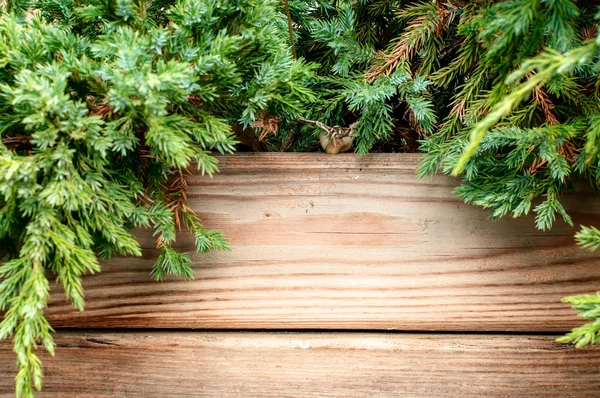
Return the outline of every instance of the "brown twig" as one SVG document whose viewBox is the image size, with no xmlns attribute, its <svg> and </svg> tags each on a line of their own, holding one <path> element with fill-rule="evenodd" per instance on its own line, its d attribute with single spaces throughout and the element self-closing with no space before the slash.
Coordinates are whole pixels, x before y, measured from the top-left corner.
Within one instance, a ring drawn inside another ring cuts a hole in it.
<svg viewBox="0 0 600 398">
<path fill-rule="evenodd" d="M 427 16 L 420 16 L 409 22 L 405 31 L 398 42 L 393 47 L 389 53 L 382 51 L 377 54 L 375 63 L 367 70 L 366 77 L 368 81 L 372 82 L 378 77 L 383 75 L 388 76 L 395 71 L 399 64 L 410 61 L 425 43 L 425 39 L 420 39 L 414 42 L 411 38 L 411 31 L 427 22 Z M 434 33 L 438 38 L 442 39 L 445 32 L 453 22 L 457 14 L 458 7 L 447 3 L 442 3 L 437 0 L 435 4 L 438 10 L 438 14 L 435 23 Z"/>
<path fill-rule="evenodd" d="M 191 175 L 188 169 L 172 169 L 175 175 L 165 193 L 165 201 L 166 205 L 173 214 L 175 220 L 175 224 L 178 231 L 181 231 L 181 214 L 190 213 L 194 216 L 198 214 L 192 209 L 188 205 L 186 192 L 188 185 L 186 180 L 183 174 Z M 158 248 L 164 244 L 164 238 L 160 233 L 155 241 Z"/>
<path fill-rule="evenodd" d="M 276 136 L 278 128 L 281 123 L 281 119 L 274 115 L 270 115 L 266 112 L 262 112 L 260 120 L 259 120 L 251 124 L 251 128 L 262 129 L 262 131 L 258 139 L 259 142 L 264 140 L 269 134 Z"/>
<path fill-rule="evenodd" d="M 4 137 L 0 140 L 7 148 L 12 149 L 26 147 L 31 146 L 31 142 L 32 138 L 31 136 L 19 135 Z"/>
<path fill-rule="evenodd" d="M 558 120 L 552 111 L 554 109 L 554 105 L 551 101 L 546 91 L 539 87 L 535 87 L 533 91 L 533 101 L 536 103 L 540 104 L 540 105 L 549 124 L 556 124 L 560 122 Z M 527 78 L 531 78 L 535 72 L 531 72 L 526 75 Z"/>
<path fill-rule="evenodd" d="M 283 0 L 284 5 L 287 19 L 289 33 L 291 46 L 292 54 L 295 60 L 297 57 L 294 40 L 293 35 L 293 31 L 291 15 L 289 7 L 289 3 L 288 0 Z"/>
<path fill-rule="evenodd" d="M 334 128 L 330 127 L 319 121 L 316 121 L 303 118 L 296 119 L 300 122 L 304 123 L 313 124 L 315 125 L 327 133 L 330 134 L 333 132 Z"/>
</svg>

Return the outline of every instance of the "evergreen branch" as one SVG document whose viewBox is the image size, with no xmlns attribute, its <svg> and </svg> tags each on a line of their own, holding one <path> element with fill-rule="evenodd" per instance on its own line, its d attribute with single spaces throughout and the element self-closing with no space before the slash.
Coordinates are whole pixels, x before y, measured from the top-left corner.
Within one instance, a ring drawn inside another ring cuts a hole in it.
<svg viewBox="0 0 600 398">
<path fill-rule="evenodd" d="M 37 1 L 35 13 L 12 2 L 0 17 L 0 111 L 0 239 L 3 243 L 0 266 L 0 311 L 6 311 L 0 325 L 0 339 L 12 337 L 19 370 L 16 380 L 17 396 L 30 397 L 42 384 L 42 367 L 35 351 L 40 343 L 53 353 L 52 330 L 44 316 L 50 275 L 56 279 L 75 308 L 84 310 L 83 275 L 100 271 L 99 258 L 109 259 L 116 254 L 141 256 L 141 249 L 132 232 L 133 227 L 153 228 L 161 253 L 151 275 L 160 281 L 172 276 L 193 279 L 190 255 L 173 250 L 178 231 L 184 225 L 195 237 L 196 251 L 226 250 L 230 247 L 220 232 L 205 229 L 187 201 L 185 170 L 194 160 L 202 172 L 211 175 L 217 171 L 217 161 L 211 151 L 232 152 L 236 143 L 229 124 L 241 120 L 251 125 L 256 115 L 268 114 L 291 121 L 304 110 L 302 101 L 315 98 L 306 85 L 316 67 L 291 57 L 284 27 L 285 15 L 277 11 L 275 0 L 248 0 L 243 7 L 225 7 L 210 1 L 186 0 L 177 1 L 93 0 L 78 8 L 78 1 Z"/>
<path fill-rule="evenodd" d="M 493 107 L 489 114 L 474 126 L 470 134 L 470 142 L 452 170 L 452 175 L 456 176 L 461 174 L 464 170 L 467 162 L 474 156 L 487 131 L 513 110 L 530 95 L 533 90 L 544 85 L 549 79 L 558 74 L 567 74 L 576 67 L 584 64 L 590 60 L 596 51 L 597 47 L 595 41 L 589 41 L 580 47 L 572 50 L 562 55 L 552 50 L 548 50 L 530 61 L 524 63 L 522 67 L 506 79 L 509 84 L 519 79 L 532 69 L 537 72 L 524 82 L 519 85 Z"/>
<path fill-rule="evenodd" d="M 587 249 L 591 251 L 594 251 L 600 248 L 600 230 L 594 227 L 581 226 L 581 229 L 575 234 L 575 238 L 578 244 Z"/>
<path fill-rule="evenodd" d="M 583 295 L 567 297 L 562 300 L 573 305 L 571 306 L 578 311 L 580 316 L 592 320 L 592 322 L 580 327 L 574 329 L 566 335 L 556 340 L 559 342 L 566 343 L 573 342 L 578 349 L 588 344 L 592 344 L 600 342 L 600 292 L 595 295 Z"/>
</svg>

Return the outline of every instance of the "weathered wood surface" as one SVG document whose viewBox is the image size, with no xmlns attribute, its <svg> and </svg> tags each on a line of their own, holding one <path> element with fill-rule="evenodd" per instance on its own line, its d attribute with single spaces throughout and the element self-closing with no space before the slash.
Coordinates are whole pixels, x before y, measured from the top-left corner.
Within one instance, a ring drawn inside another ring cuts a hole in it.
<svg viewBox="0 0 600 398">
<path fill-rule="evenodd" d="M 552 336 L 518 336 L 444 335 L 313 333 L 195 333 L 183 332 L 85 333 L 57 333 L 58 347 L 54 358 L 44 357 L 45 385 L 40 397 L 171 397 L 194 396 L 219 397 L 515 397 L 597 397 L 600 390 L 600 349 L 576 350 L 554 343 Z M 13 397 L 14 360 L 8 343 L 0 343 L 0 397 Z"/>
<path fill-rule="evenodd" d="M 57 288 L 48 314 L 54 326 L 89 327 L 233 328 L 256 329 L 373 329 L 467 331 L 564 331 L 582 323 L 568 306 L 559 301 L 565 295 L 593 292 L 600 288 L 600 259 L 574 246 L 573 230 L 560 220 L 549 234 L 534 229 L 532 218 L 491 222 L 484 210 L 463 204 L 451 191 L 457 181 L 441 176 L 425 182 L 414 177 L 419 155 L 385 154 L 367 156 L 308 154 L 250 154 L 221 158 L 221 173 L 212 179 L 196 174 L 190 177 L 189 199 L 208 227 L 221 229 L 232 243 L 233 251 L 194 257 L 196 281 L 151 282 L 149 274 L 157 253 L 150 233 L 139 233 L 145 250 L 143 258 L 119 258 L 104 266 L 101 273 L 85 279 L 86 313 L 80 314 L 68 307 Z M 576 223 L 600 224 L 600 202 L 593 194 L 580 193 L 566 202 Z M 193 251 L 192 238 L 183 234 L 177 244 L 182 250 Z"/>
</svg>

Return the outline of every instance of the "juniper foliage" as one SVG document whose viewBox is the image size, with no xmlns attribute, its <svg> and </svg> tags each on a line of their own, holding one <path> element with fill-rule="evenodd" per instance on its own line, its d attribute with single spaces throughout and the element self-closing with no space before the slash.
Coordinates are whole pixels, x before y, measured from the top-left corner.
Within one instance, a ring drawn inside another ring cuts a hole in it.
<svg viewBox="0 0 600 398">
<path fill-rule="evenodd" d="M 437 70 L 431 78 L 442 87 L 466 74 L 453 100 L 454 105 L 438 131 L 423 142 L 423 149 L 427 154 L 420 171 L 422 176 L 433 173 L 440 168 L 446 173 L 462 177 L 462 184 L 455 190 L 465 201 L 489 209 L 492 219 L 507 216 L 517 217 L 534 212 L 537 229 L 549 230 L 558 216 L 572 226 L 573 222 L 561 203 L 560 195 L 573 189 L 574 180 L 585 179 L 597 191 L 600 174 L 597 139 L 600 125 L 600 37 L 597 31 L 599 14 L 589 3 L 564 0 L 545 1 L 512 0 L 488 5 L 475 13 L 471 23 L 480 26 L 471 33 L 476 36 L 478 49 L 461 48 L 460 52 L 479 52 L 466 69 L 451 71 L 460 61 L 460 54 L 446 66 Z M 600 302 L 597 295 L 581 295 L 564 298 L 590 323 L 575 329 L 558 341 L 575 343 L 577 347 L 600 341 Z M 600 236 L 597 229 L 583 226 L 575 237 L 578 243 L 592 251 L 600 247 Z M 465 37 L 463 45 L 471 40 Z"/>
<path fill-rule="evenodd" d="M 83 309 L 82 274 L 100 271 L 98 259 L 118 254 L 140 255 L 140 250 L 130 230 L 136 227 L 154 228 L 160 255 L 151 275 L 160 281 L 170 275 L 191 278 L 190 255 L 176 252 L 172 245 L 182 224 L 195 236 L 198 251 L 228 248 L 221 233 L 204 229 L 196 214 L 186 204 L 184 172 L 193 161 L 208 175 L 218 171 L 212 151 L 231 152 L 236 142 L 229 125 L 257 126 L 278 135 L 268 137 L 270 147 L 307 150 L 320 132 L 309 125 L 295 123 L 297 116 L 343 127 L 357 122 L 355 148 L 362 155 L 409 127 L 420 135 L 425 158 L 418 173 L 422 178 L 439 171 L 463 178 L 456 191 L 465 201 L 489 209 L 492 218 L 534 214 L 537 228 L 549 230 L 558 218 L 573 224 L 560 199 L 576 179 L 585 179 L 597 191 L 600 178 L 600 94 L 598 12 L 595 2 L 579 0 L 432 1 L 418 0 L 288 0 L 297 60 L 292 57 L 283 3 L 273 0 L 37 0 L 8 0 L 0 17 L 0 249 L 0 311 L 6 311 L 0 327 L 0 339 L 12 335 L 18 364 L 17 395 L 28 396 L 41 387 L 41 365 L 34 351 L 39 343 L 52 352 L 51 327 L 43 316 L 51 275 L 63 286 L 65 293 L 77 308 Z M 565 298 L 590 322 L 560 339 L 580 346 L 600 341 L 600 295 L 584 295 Z M 593 251 L 600 247 L 600 230 L 583 226 L 574 238 L 584 247 Z"/>
<path fill-rule="evenodd" d="M 291 15 L 294 24 L 295 44 L 299 55 L 309 61 L 319 63 L 320 67 L 310 86 L 315 93 L 315 100 L 307 104 L 306 118 L 320 121 L 331 126 L 337 125 L 346 127 L 358 121 L 354 142 L 356 151 L 361 154 L 369 152 L 375 144 L 391 140 L 398 122 L 403 122 L 424 133 L 432 133 L 436 120 L 433 103 L 428 87 L 430 83 L 423 75 L 411 70 L 408 63 L 399 62 L 393 73 L 377 76 L 370 76 L 364 72 L 376 57 L 377 51 L 385 47 L 400 26 L 399 22 L 394 16 L 390 2 L 370 2 L 289 0 Z M 306 150 L 319 134 L 320 130 L 311 125 L 303 125 L 292 150 Z M 287 140 L 286 133 L 295 131 L 300 127 L 290 124 L 281 126 L 280 140 Z"/>
<path fill-rule="evenodd" d="M 296 31 L 296 44 L 305 58 L 322 60 L 317 90 L 322 98 L 309 108 L 313 115 L 333 124 L 340 124 L 359 119 L 364 129 L 360 131 L 356 151 L 363 153 L 385 139 L 406 119 L 421 135 L 421 148 L 426 154 L 419 171 L 419 177 L 426 177 L 438 171 L 462 177 L 456 192 L 467 202 L 489 209 L 491 218 L 516 217 L 534 213 L 536 226 L 542 230 L 550 229 L 558 217 L 572 225 L 573 221 L 561 203 L 560 195 L 573 189 L 573 181 L 584 178 L 597 191 L 600 178 L 600 115 L 599 14 L 595 2 L 570 0 L 442 1 L 406 0 L 347 0 L 314 2 L 290 0 Z M 600 340 L 600 303 L 596 294 L 565 298 L 591 323 L 572 332 L 560 341 L 573 341 L 579 346 Z M 594 250 L 600 247 L 600 231 L 584 226 L 575 236 L 582 247 Z M 403 89 L 408 82 L 415 90 Z"/>
<path fill-rule="evenodd" d="M 177 252 L 172 246 L 182 225 L 194 235 L 198 252 L 229 248 L 221 232 L 204 229 L 196 213 L 186 204 L 184 171 L 195 162 L 202 172 L 211 175 L 217 171 L 217 163 L 210 151 L 231 152 L 236 142 L 229 125 L 235 123 L 249 125 L 264 111 L 285 119 L 296 118 L 303 110 L 303 102 L 312 95 L 304 83 L 312 72 L 312 67 L 291 57 L 286 31 L 280 27 L 284 17 L 276 12 L 275 1 L 253 0 L 220 1 L 190 0 L 149 2 L 141 0 L 41 0 L 37 2 L 5 2 L 0 18 L 0 310 L 5 314 L 0 326 L 0 339 L 12 336 L 19 369 L 16 379 L 16 396 L 30 397 L 42 384 L 42 367 L 35 351 L 40 344 L 53 354 L 52 328 L 44 317 L 51 277 L 63 287 L 66 297 L 78 310 L 84 310 L 83 274 L 100 272 L 99 258 L 107 259 L 116 254 L 141 256 L 141 250 L 131 231 L 136 227 L 153 228 L 160 254 L 151 275 L 159 281 L 170 275 L 193 279 L 190 254 Z"/>
</svg>

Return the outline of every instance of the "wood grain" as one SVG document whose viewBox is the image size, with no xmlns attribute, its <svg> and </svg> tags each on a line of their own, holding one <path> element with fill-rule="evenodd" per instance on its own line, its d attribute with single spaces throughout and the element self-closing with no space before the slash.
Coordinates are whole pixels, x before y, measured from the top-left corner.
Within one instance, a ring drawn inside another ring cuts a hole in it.
<svg viewBox="0 0 600 398">
<path fill-rule="evenodd" d="M 57 333 L 58 349 L 54 358 L 44 357 L 45 373 L 44 390 L 36 397 L 180 397 L 184 396 L 223 397 L 526 397 L 598 397 L 600 393 L 600 349 L 577 350 L 553 343 L 553 336 L 510 336 L 444 335 L 313 333 L 193 333 L 185 332 L 85 333 Z M 13 397 L 14 359 L 6 342 L 0 345 L 0 397 Z"/>
<path fill-rule="evenodd" d="M 464 204 L 451 192 L 457 180 L 441 176 L 425 181 L 415 178 L 419 155 L 383 154 L 369 156 L 309 154 L 248 154 L 221 158 L 221 172 L 212 179 L 195 174 L 189 178 L 189 199 L 207 227 L 223 230 L 233 246 L 232 252 L 193 256 L 196 280 L 192 282 L 173 280 L 161 283 L 151 282 L 149 274 L 157 254 L 151 233 L 140 231 L 139 236 L 145 250 L 142 258 L 118 258 L 104 265 L 101 273 L 85 279 L 87 309 L 81 315 L 66 304 L 59 289 L 54 290 L 52 304 L 47 313 L 55 327 L 236 328 L 249 329 L 325 329 L 475 331 L 564 331 L 582 323 L 561 299 L 565 295 L 593 292 L 600 288 L 600 261 L 597 256 L 576 248 L 572 237 L 575 230 L 559 220 L 551 233 L 535 230 L 532 218 L 510 219 L 494 223 L 487 218 L 487 211 Z M 582 192 L 566 198 L 566 206 L 577 223 L 600 225 L 600 201 L 592 193 Z M 178 248 L 192 253 L 194 241 L 183 233 L 177 243 Z"/>
</svg>

